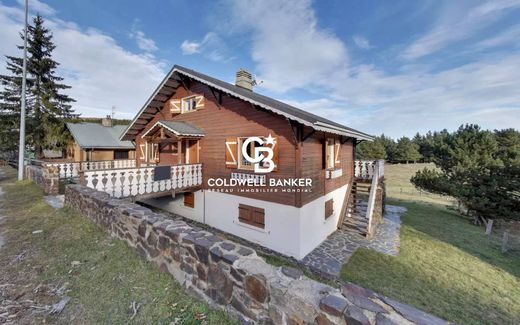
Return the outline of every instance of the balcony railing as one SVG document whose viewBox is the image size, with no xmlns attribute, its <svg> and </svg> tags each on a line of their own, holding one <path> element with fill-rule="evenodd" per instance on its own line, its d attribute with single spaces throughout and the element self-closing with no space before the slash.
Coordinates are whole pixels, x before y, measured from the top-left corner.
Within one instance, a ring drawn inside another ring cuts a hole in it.
<svg viewBox="0 0 520 325">
<path fill-rule="evenodd" d="M 141 196 L 156 193 L 179 190 L 196 187 L 202 185 L 202 164 L 187 164 L 183 165 L 175 165 L 170 167 L 170 177 L 166 179 L 156 180 L 155 174 L 155 167 L 125 168 L 121 169 L 93 170 L 83 172 L 82 178 L 82 183 L 88 187 L 107 193 L 113 197 L 120 198 Z"/>
<path fill-rule="evenodd" d="M 377 169 L 377 177 L 382 178 L 384 175 L 384 160 L 355 160 L 355 167 L 354 174 L 357 179 L 370 180 L 373 178 L 376 173 L 376 167 Z"/>
<path fill-rule="evenodd" d="M 72 162 L 42 163 L 50 166 L 57 166 L 59 169 L 59 178 L 64 179 L 78 177 L 81 170 L 85 171 L 98 170 L 110 169 L 127 168 L 131 168 L 136 166 L 136 160 L 125 160 L 114 160 L 94 161 Z"/>
</svg>

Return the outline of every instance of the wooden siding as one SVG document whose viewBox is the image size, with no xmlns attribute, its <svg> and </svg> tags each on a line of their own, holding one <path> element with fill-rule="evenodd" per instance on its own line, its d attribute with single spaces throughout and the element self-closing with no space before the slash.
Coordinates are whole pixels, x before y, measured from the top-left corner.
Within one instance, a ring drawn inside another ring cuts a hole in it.
<svg viewBox="0 0 520 325">
<path fill-rule="evenodd" d="M 251 104 L 223 94 L 221 104 L 217 103 L 219 94 L 215 92 L 216 98 L 208 87 L 199 83 L 193 83 L 189 92 L 184 87 L 179 87 L 172 99 L 180 99 L 186 96 L 198 94 L 205 97 L 204 109 L 181 114 L 172 114 L 167 106 L 160 110 L 136 138 L 136 148 L 145 141 L 140 137 L 160 119 L 186 121 L 205 131 L 205 136 L 199 140 L 199 160 L 203 165 L 203 180 L 204 188 L 208 188 L 207 183 L 208 178 L 222 178 L 229 179 L 232 172 L 251 173 L 251 171 L 226 168 L 225 159 L 225 138 L 257 136 L 266 136 L 270 134 L 277 138 L 279 149 L 279 162 L 280 168 L 275 172 L 271 173 L 266 177 L 287 178 L 295 178 L 295 152 L 294 135 L 289 123 L 285 118 L 267 111 L 253 108 Z M 272 193 L 268 192 L 254 193 L 239 193 L 236 188 L 232 194 L 290 205 L 295 205 L 295 194 L 287 192 Z"/>
<path fill-rule="evenodd" d="M 271 192 L 243 193 L 238 192 L 236 188 L 231 194 L 300 207 L 348 183 L 353 173 L 353 139 L 342 138 L 347 141 L 340 146 L 341 154 L 341 160 L 340 164 L 343 171 L 343 176 L 330 180 L 325 180 L 325 170 L 323 162 L 323 142 L 326 137 L 330 137 L 340 140 L 340 136 L 328 135 L 318 131 L 301 143 L 303 134 L 309 134 L 312 130 L 306 127 L 293 127 L 286 118 L 268 111 L 257 108 L 250 104 L 241 100 L 224 94 L 220 95 L 217 91 L 212 92 L 208 86 L 193 81 L 188 87 L 189 91 L 180 86 L 170 100 L 180 99 L 186 96 L 195 95 L 203 95 L 205 99 L 204 109 L 181 114 L 171 113 L 169 104 L 159 110 L 135 138 L 138 158 L 140 154 L 140 145 L 146 142 L 141 136 L 145 133 L 159 120 L 173 120 L 186 121 L 203 130 L 206 135 L 199 140 L 199 160 L 203 165 L 203 188 L 208 189 L 207 182 L 209 178 L 220 178 L 229 179 L 232 172 L 245 173 L 252 173 L 252 171 L 230 168 L 226 168 L 226 139 L 239 137 L 260 136 L 272 135 L 278 139 L 279 167 L 277 171 L 267 174 L 267 178 L 311 178 L 313 182 L 312 193 Z M 179 158 L 184 160 L 182 147 L 178 155 L 166 154 L 160 154 L 160 164 L 176 163 Z"/>
</svg>

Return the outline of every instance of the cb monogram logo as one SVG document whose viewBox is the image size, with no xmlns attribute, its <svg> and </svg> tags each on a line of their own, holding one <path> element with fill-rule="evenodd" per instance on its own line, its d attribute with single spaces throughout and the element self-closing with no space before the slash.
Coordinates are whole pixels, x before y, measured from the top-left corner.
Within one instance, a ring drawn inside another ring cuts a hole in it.
<svg viewBox="0 0 520 325">
<path fill-rule="evenodd" d="M 275 165 L 272 159 L 274 154 L 273 149 L 276 144 L 275 138 L 273 138 L 270 133 L 269 136 L 264 139 L 257 137 L 250 137 L 245 140 L 242 145 L 242 156 L 248 161 L 254 165 L 254 169 L 255 173 L 268 173 L 274 170 Z M 253 146 L 254 150 L 252 152 L 253 157 L 249 156 L 248 149 L 251 143 L 253 142 L 259 143 L 260 147 Z M 271 145 L 269 147 L 263 145 Z"/>
</svg>

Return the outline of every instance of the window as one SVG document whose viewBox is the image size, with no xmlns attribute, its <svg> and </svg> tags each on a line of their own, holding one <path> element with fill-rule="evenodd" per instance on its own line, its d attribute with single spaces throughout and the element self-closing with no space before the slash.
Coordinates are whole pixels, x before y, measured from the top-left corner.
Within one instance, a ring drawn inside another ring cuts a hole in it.
<svg viewBox="0 0 520 325">
<path fill-rule="evenodd" d="M 129 152 L 127 151 L 114 151 L 114 159 L 116 160 L 121 159 L 125 159 L 125 160 L 129 159 Z"/>
<path fill-rule="evenodd" d="M 182 111 L 183 113 L 188 112 L 195 111 L 197 107 L 197 100 L 196 96 L 192 96 L 190 97 L 186 97 L 182 99 Z"/>
<path fill-rule="evenodd" d="M 265 210 L 260 208 L 243 204 L 239 204 L 239 221 L 246 224 L 260 228 L 265 228 Z"/>
<path fill-rule="evenodd" d="M 239 160 L 239 168 L 244 169 L 254 169 L 254 168 L 251 162 L 245 159 L 245 158 L 242 154 L 242 148 L 243 142 L 248 138 L 239 138 L 238 154 Z M 247 148 L 247 153 L 250 157 L 254 158 L 254 148 L 258 147 L 262 147 L 262 145 L 255 141 L 251 141 L 253 142 L 250 142 Z"/>
<path fill-rule="evenodd" d="M 194 208 L 195 206 L 195 197 L 193 192 L 188 192 L 184 193 L 184 205 L 188 207 Z"/>
<path fill-rule="evenodd" d="M 325 219 L 327 219 L 331 216 L 332 216 L 334 212 L 333 205 L 334 207 L 333 199 L 331 199 L 325 202 Z"/>
</svg>

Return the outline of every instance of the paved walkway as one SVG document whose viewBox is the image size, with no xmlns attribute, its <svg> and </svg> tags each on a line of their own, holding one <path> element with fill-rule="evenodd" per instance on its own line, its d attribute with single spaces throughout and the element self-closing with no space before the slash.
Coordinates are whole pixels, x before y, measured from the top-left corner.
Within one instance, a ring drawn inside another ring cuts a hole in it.
<svg viewBox="0 0 520 325">
<path fill-rule="evenodd" d="M 394 256 L 398 255 L 399 251 L 400 241 L 399 235 L 400 231 L 400 216 L 407 210 L 403 207 L 387 205 L 383 222 L 379 225 L 373 238 L 368 239 L 349 229 L 341 229 L 332 234 L 322 243 L 304 258 L 302 262 L 305 266 L 327 278 L 334 278 L 338 277 L 342 266 L 347 263 L 349 259 L 356 250 L 361 247 L 365 247 L 386 254 Z"/>
</svg>

